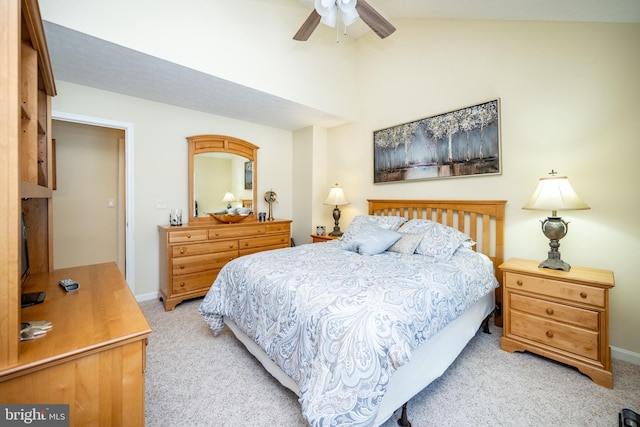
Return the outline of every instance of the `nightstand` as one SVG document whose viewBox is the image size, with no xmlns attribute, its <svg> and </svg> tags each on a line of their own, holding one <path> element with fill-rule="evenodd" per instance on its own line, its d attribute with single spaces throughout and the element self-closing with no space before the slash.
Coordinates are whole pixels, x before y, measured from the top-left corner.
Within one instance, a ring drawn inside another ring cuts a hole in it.
<svg viewBox="0 0 640 427">
<path fill-rule="evenodd" d="M 313 234 L 311 235 L 312 239 L 312 243 L 316 243 L 323 242 L 336 239 L 342 236 L 321 235 Z"/>
<path fill-rule="evenodd" d="M 529 351 L 575 367 L 598 384 L 609 388 L 613 387 L 610 350 L 608 339 L 608 317 L 609 305 L 608 291 L 615 286 L 612 271 L 573 266 L 569 272 L 538 267 L 539 261 L 512 258 L 498 267 L 503 273 L 503 307 L 504 325 L 500 345 L 501 349 L 511 352 L 518 351 Z"/>
</svg>

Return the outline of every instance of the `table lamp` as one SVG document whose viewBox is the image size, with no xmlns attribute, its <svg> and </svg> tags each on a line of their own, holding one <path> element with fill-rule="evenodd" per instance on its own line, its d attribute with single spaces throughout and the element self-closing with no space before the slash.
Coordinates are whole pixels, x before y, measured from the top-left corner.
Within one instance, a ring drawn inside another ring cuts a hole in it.
<svg viewBox="0 0 640 427">
<path fill-rule="evenodd" d="M 349 203 L 346 199 L 342 188 L 336 183 L 334 187 L 332 187 L 328 196 L 324 204 L 329 205 L 333 205 L 335 206 L 333 210 L 334 226 L 333 231 L 328 234 L 331 236 L 343 236 L 339 226 L 339 221 L 341 214 L 340 210 L 337 206 L 349 204 Z"/>
<path fill-rule="evenodd" d="M 227 209 L 231 209 L 231 202 L 232 202 L 236 201 L 234 195 L 230 192 L 226 192 L 222 200 L 223 202 L 227 202 Z"/>
<path fill-rule="evenodd" d="M 558 249 L 560 245 L 559 241 L 568 233 L 568 222 L 564 221 L 561 217 L 557 215 L 557 210 L 580 210 L 591 209 L 575 192 L 566 176 L 557 176 L 557 172 L 553 170 L 548 174 L 551 176 L 540 178 L 538 185 L 530 199 L 523 207 L 523 209 L 540 210 L 551 210 L 551 215 L 544 220 L 539 220 L 542 224 L 542 230 L 544 234 L 549 240 L 550 249 L 548 253 L 548 258 L 539 264 L 538 268 L 547 268 L 559 270 L 570 271 L 570 265 L 562 260 Z"/>
</svg>

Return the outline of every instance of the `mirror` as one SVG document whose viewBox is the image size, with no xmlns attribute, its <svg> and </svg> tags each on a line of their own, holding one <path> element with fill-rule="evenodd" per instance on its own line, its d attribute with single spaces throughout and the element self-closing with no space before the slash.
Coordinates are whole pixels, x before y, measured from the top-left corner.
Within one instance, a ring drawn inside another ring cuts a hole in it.
<svg viewBox="0 0 640 427">
<path fill-rule="evenodd" d="M 248 220 L 255 219 L 255 211 L 257 188 L 257 151 L 259 147 L 246 141 L 233 137 L 221 135 L 199 135 L 187 138 L 189 149 L 188 157 L 189 195 L 189 223 L 208 222 L 220 223 L 209 214 L 227 209 L 228 204 L 235 208 L 248 207 L 254 212 Z M 228 192 L 234 196 L 232 200 L 226 201 Z"/>
</svg>

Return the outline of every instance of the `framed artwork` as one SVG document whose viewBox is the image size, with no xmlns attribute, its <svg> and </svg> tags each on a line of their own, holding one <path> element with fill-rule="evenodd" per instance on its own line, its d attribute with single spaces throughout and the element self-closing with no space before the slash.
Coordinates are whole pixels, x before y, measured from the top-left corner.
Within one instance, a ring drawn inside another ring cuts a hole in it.
<svg viewBox="0 0 640 427">
<path fill-rule="evenodd" d="M 249 161 L 244 163 L 244 189 L 247 190 L 252 190 L 252 175 L 253 165 L 251 161 Z"/>
<path fill-rule="evenodd" d="M 501 174 L 500 124 L 499 99 L 433 116 L 375 131 L 373 135 L 374 155 L 374 183 L 380 183 L 484 175 Z"/>
</svg>

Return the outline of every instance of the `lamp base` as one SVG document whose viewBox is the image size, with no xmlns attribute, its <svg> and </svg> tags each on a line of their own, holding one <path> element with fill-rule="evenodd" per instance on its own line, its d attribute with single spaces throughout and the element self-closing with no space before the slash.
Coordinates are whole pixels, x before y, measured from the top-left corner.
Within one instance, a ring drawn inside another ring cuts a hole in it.
<svg viewBox="0 0 640 427">
<path fill-rule="evenodd" d="M 333 231 L 329 233 L 329 236 L 341 236 L 344 234 L 343 233 L 340 229 L 339 225 L 339 221 L 341 214 L 341 213 L 337 205 L 336 205 L 333 211 L 334 225 Z"/>
<path fill-rule="evenodd" d="M 541 220 L 542 226 L 542 231 L 549 240 L 549 245 L 548 258 L 539 264 L 538 268 L 546 268 L 566 271 L 570 271 L 571 266 L 567 263 L 561 260 L 561 256 L 558 249 L 560 246 L 559 240 L 563 238 L 568 231 L 568 222 L 564 221 L 561 217 L 551 216 L 545 220 Z"/>
<path fill-rule="evenodd" d="M 540 268 L 546 268 L 553 269 L 557 270 L 570 271 L 571 265 L 559 259 L 548 258 L 540 263 L 538 266 Z"/>
</svg>

